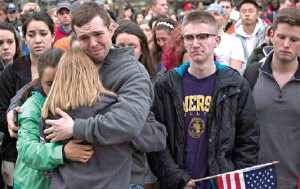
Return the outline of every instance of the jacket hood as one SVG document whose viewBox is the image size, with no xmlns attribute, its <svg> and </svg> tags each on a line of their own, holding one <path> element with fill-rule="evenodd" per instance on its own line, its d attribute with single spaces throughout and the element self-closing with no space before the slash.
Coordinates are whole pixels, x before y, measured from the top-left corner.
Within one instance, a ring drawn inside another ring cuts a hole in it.
<svg viewBox="0 0 300 189">
<path fill-rule="evenodd" d="M 187 62 L 183 64 L 179 67 L 174 68 L 174 70 L 181 76 L 179 77 L 183 77 L 183 76 L 186 71 L 190 66 L 190 62 Z M 217 61 L 214 61 L 214 63 L 216 66 L 217 70 L 228 69 L 230 69 L 226 66 L 221 64 Z"/>
<path fill-rule="evenodd" d="M 273 46 L 266 46 L 264 47 L 263 48 L 263 52 L 265 56 L 265 57 L 260 60 L 259 59 L 259 63 L 261 63 L 265 62 L 268 55 L 273 52 Z"/>
<path fill-rule="evenodd" d="M 274 51 L 273 50 L 273 46 L 267 46 L 263 47 L 263 52 L 266 57 L 270 52 Z"/>
<path fill-rule="evenodd" d="M 235 32 L 240 35 L 244 37 L 249 37 L 249 35 L 245 33 L 243 29 L 243 25 L 241 19 L 239 19 L 235 25 Z M 254 31 L 252 35 L 251 36 L 257 35 L 255 34 L 262 28 L 264 28 L 268 25 L 261 19 L 259 17 L 257 23 L 256 21 L 256 26 Z"/>
<path fill-rule="evenodd" d="M 119 59 L 124 59 L 126 57 L 130 57 L 135 58 L 134 49 L 133 47 L 128 47 L 130 48 L 126 47 L 127 48 L 116 46 L 117 45 L 113 45 L 111 49 L 109 51 L 108 55 L 106 57 L 105 61 L 110 62 L 116 61 L 118 62 L 121 60 Z"/>
</svg>

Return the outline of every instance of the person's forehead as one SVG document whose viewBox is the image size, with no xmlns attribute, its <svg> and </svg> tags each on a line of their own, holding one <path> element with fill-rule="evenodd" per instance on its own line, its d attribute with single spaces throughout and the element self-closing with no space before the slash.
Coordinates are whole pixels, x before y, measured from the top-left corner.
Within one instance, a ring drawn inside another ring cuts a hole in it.
<svg viewBox="0 0 300 189">
<path fill-rule="evenodd" d="M 127 33 L 121 33 L 116 37 L 116 41 L 121 41 L 129 43 L 137 43 L 138 45 L 139 41 L 139 38 L 135 35 Z"/>
<path fill-rule="evenodd" d="M 96 16 L 89 22 L 79 27 L 75 25 L 74 27 L 76 35 L 79 36 L 84 35 L 88 35 L 94 32 L 99 32 L 108 30 L 104 23 L 103 19 L 98 16 Z"/>
<path fill-rule="evenodd" d="M 57 12 L 60 14 L 64 12 L 70 12 L 70 10 L 66 8 L 62 8 Z"/>
<path fill-rule="evenodd" d="M 165 0 L 157 0 L 157 5 L 166 4 L 167 4 L 167 1 Z"/>
<path fill-rule="evenodd" d="M 246 3 L 242 5 L 240 9 L 250 9 L 251 8 L 256 9 L 255 5 L 254 5 L 251 3 Z"/>
<path fill-rule="evenodd" d="M 27 27 L 27 31 L 30 32 L 31 30 L 35 30 L 48 31 L 49 29 L 48 25 L 44 22 L 42 21 L 40 21 L 34 20 L 30 22 Z"/>
<path fill-rule="evenodd" d="M 226 1 L 221 1 L 220 0 L 219 5 L 227 5 L 231 6 L 230 2 Z"/>
<path fill-rule="evenodd" d="M 0 29 L 0 36 L 4 36 L 7 37 L 7 35 L 14 35 L 12 31 L 4 29 Z"/>
<path fill-rule="evenodd" d="M 213 30 L 212 26 L 206 23 L 190 23 L 186 25 L 184 25 L 182 31 L 184 36 L 186 34 L 203 33 L 211 33 L 212 29 Z"/>
<path fill-rule="evenodd" d="M 294 34 L 296 36 L 300 38 L 300 32 L 294 32 L 297 30 L 299 31 L 300 30 L 300 26 L 294 26 L 287 23 L 278 23 L 276 30 L 273 32 L 277 33 L 280 32 L 284 32 L 288 33 L 290 32 Z"/>
<path fill-rule="evenodd" d="M 159 29 L 161 30 L 156 30 L 156 37 L 161 36 L 169 36 L 169 31 L 166 29 Z"/>
</svg>

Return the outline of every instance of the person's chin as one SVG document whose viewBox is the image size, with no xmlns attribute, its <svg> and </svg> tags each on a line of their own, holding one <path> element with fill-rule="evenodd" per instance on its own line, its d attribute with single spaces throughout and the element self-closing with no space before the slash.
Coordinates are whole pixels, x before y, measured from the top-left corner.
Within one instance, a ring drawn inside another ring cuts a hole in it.
<svg viewBox="0 0 300 189">
<path fill-rule="evenodd" d="M 34 51 L 33 54 L 37 56 L 39 56 L 45 51 L 41 50 L 37 50 L 39 51 Z"/>
<path fill-rule="evenodd" d="M 104 60 L 104 56 L 103 53 L 101 54 L 92 54 L 92 59 L 96 64 L 98 62 L 102 62 Z"/>
</svg>

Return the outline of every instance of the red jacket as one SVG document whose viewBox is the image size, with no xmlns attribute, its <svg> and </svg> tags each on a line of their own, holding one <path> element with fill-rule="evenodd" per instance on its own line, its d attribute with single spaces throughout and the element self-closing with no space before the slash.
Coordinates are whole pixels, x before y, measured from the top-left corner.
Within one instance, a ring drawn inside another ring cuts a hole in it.
<svg viewBox="0 0 300 189">
<path fill-rule="evenodd" d="M 67 37 L 73 32 L 71 31 L 69 32 L 65 32 L 61 25 L 60 25 L 56 28 L 55 33 L 55 38 L 54 42 L 55 42 L 60 39 L 66 37 Z"/>
</svg>

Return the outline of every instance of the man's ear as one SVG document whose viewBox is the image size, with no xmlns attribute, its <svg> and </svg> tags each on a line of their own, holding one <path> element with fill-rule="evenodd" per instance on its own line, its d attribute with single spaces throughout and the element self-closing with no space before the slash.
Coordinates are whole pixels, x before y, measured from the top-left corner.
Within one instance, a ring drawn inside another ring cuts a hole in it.
<svg viewBox="0 0 300 189">
<path fill-rule="evenodd" d="M 270 40 L 272 44 L 273 42 L 274 32 L 271 28 L 270 33 Z"/>
<path fill-rule="evenodd" d="M 110 35 L 111 39 L 112 37 L 113 36 L 116 29 L 116 23 L 112 22 L 111 22 L 108 28 Z"/>
<path fill-rule="evenodd" d="M 215 38 L 215 43 L 214 48 L 217 48 L 221 41 L 221 36 L 217 35 Z"/>
</svg>

